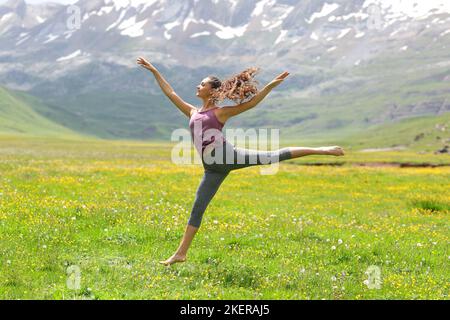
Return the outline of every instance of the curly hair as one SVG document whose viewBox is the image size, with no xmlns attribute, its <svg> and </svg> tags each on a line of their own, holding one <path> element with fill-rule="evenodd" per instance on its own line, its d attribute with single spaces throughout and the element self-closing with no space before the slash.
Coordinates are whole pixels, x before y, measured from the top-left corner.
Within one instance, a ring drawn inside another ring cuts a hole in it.
<svg viewBox="0 0 450 320">
<path fill-rule="evenodd" d="M 225 99 L 229 99 L 237 103 L 242 103 L 246 99 L 250 98 L 258 93 L 257 85 L 259 82 L 253 79 L 256 74 L 261 68 L 255 67 L 250 67 L 239 73 L 233 76 L 222 82 L 218 78 L 214 76 L 208 76 L 211 84 L 212 91 L 210 99 L 216 103 L 223 101 Z"/>
</svg>

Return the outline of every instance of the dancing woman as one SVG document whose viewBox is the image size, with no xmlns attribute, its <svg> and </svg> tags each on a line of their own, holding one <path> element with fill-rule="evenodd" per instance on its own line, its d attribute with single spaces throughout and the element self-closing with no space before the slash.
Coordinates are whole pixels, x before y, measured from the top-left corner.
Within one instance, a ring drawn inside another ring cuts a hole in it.
<svg viewBox="0 0 450 320">
<path fill-rule="evenodd" d="M 153 65 L 148 61 L 141 57 L 136 60 L 139 65 L 152 72 L 162 90 L 175 106 L 190 119 L 189 125 L 194 143 L 201 157 L 204 170 L 204 174 L 196 193 L 195 199 L 183 238 L 176 252 L 166 260 L 159 262 L 165 265 L 186 261 L 187 252 L 192 241 L 200 226 L 203 215 L 209 203 L 230 171 L 256 165 L 268 164 L 309 155 L 326 155 L 341 156 L 345 154 L 340 146 L 333 146 L 313 148 L 307 147 L 287 147 L 273 151 L 262 151 L 240 148 L 236 147 L 227 141 L 222 134 L 214 135 L 208 140 L 205 131 L 212 130 L 221 133 L 223 127 L 228 119 L 254 107 L 274 88 L 280 84 L 290 73 L 283 72 L 258 92 L 253 77 L 259 68 L 249 68 L 225 81 L 221 82 L 216 76 L 205 77 L 198 86 L 196 95 L 203 101 L 203 106 L 199 109 L 181 99 Z M 237 105 L 224 107 L 219 107 L 215 104 L 227 98 L 234 101 Z M 245 102 L 241 102 L 246 98 L 252 98 Z M 220 161 L 211 160 L 211 156 L 214 160 L 218 157 Z M 243 159 L 243 161 L 235 161 L 234 159 Z M 197 130 L 199 123 L 201 129 Z"/>
</svg>

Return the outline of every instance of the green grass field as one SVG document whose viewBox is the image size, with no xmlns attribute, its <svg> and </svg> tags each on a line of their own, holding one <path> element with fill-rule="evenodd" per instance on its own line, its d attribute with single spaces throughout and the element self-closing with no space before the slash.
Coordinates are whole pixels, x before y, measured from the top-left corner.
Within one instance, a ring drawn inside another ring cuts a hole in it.
<svg viewBox="0 0 450 320">
<path fill-rule="evenodd" d="M 178 245 L 184 230 L 202 173 L 201 165 L 175 165 L 170 160 L 171 144 L 155 143 L 26 137 L 0 135 L 0 299 L 364 299 L 449 299 L 449 189 L 450 167 L 421 168 L 369 167 L 351 166 L 356 162 L 424 162 L 450 165 L 450 156 L 408 151 L 367 153 L 348 150 L 346 157 L 311 156 L 282 162 L 276 175 L 261 175 L 258 167 L 233 171 L 221 187 L 205 213 L 202 225 L 190 249 L 187 262 L 166 267 L 157 262 L 172 255 Z M 306 166 L 306 162 L 346 162 L 341 166 Z M 74 277 L 70 270 L 79 270 L 80 289 L 69 286 Z M 380 272 L 379 283 L 365 273 L 372 268 Z"/>
</svg>

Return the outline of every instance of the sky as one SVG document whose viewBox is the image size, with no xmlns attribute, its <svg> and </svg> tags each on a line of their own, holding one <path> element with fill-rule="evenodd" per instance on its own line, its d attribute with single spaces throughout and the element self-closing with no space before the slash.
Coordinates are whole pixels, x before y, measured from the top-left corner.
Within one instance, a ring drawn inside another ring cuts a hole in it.
<svg viewBox="0 0 450 320">
<path fill-rule="evenodd" d="M 77 0 L 25 0 L 26 3 L 30 3 L 32 4 L 37 3 L 41 3 L 50 2 L 59 3 L 68 4 L 77 2 Z M 8 0 L 0 0 L 0 3 L 3 3 L 7 1 Z"/>
</svg>

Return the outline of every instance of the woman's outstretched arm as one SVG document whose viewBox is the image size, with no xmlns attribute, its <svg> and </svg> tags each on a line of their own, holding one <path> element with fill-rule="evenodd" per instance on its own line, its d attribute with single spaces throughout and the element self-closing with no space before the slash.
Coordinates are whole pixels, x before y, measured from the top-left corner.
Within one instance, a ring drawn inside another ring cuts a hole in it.
<svg viewBox="0 0 450 320">
<path fill-rule="evenodd" d="M 235 106 L 225 107 L 218 110 L 220 113 L 220 118 L 224 121 L 231 117 L 241 113 L 250 109 L 256 106 L 259 102 L 263 100 L 268 93 L 274 88 L 280 84 L 290 73 L 286 71 L 281 74 L 275 78 L 261 90 L 253 97 L 249 101 L 239 104 Z"/>
<path fill-rule="evenodd" d="M 137 63 L 146 69 L 152 72 L 154 76 L 162 90 L 165 94 L 178 108 L 183 113 L 189 118 L 190 118 L 192 110 L 197 110 L 194 106 L 186 102 L 180 97 L 176 93 L 170 85 L 153 65 L 142 57 L 137 58 Z"/>
</svg>

